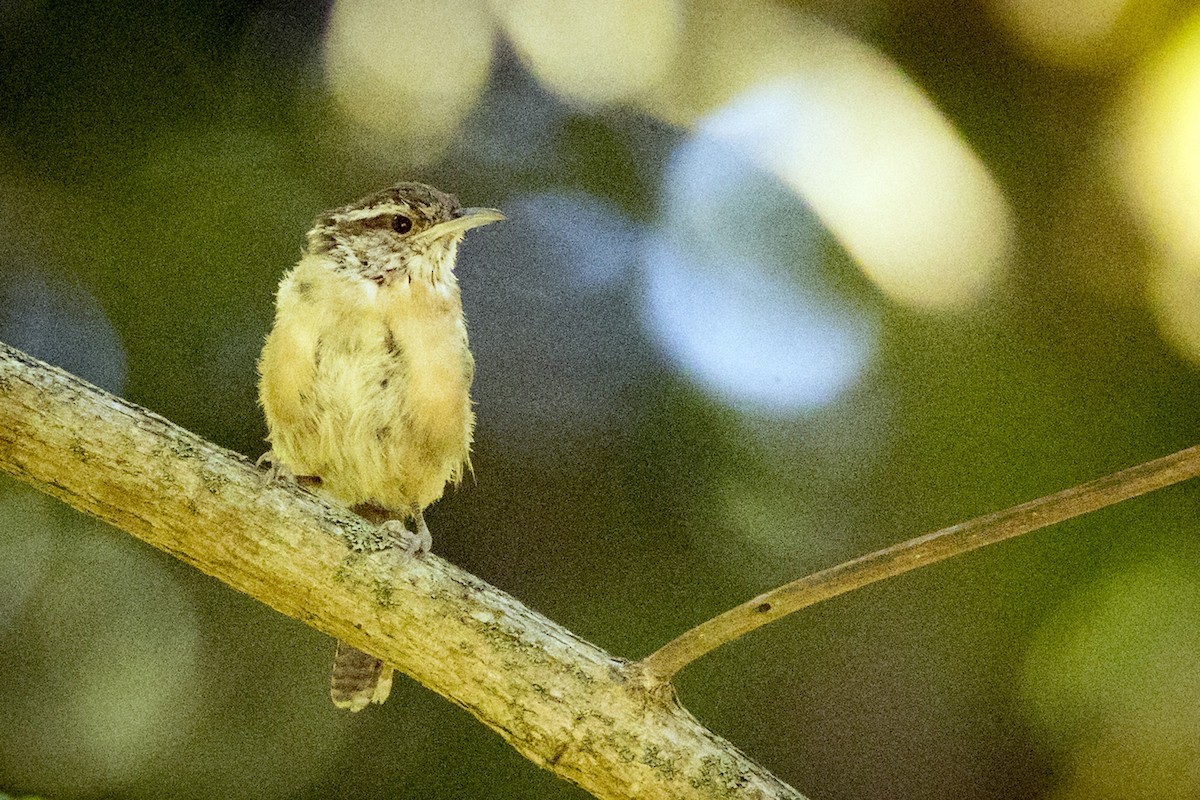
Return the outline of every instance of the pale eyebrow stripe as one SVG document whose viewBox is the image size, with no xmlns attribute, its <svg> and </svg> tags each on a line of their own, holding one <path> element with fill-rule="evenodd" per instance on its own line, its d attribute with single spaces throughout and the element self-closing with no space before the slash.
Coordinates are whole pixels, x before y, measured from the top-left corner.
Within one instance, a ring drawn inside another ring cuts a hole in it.
<svg viewBox="0 0 1200 800">
<path fill-rule="evenodd" d="M 411 215 L 411 210 L 406 206 L 395 204 L 385 204 L 363 209 L 359 209 L 334 215 L 333 219 L 335 223 L 360 221 L 373 218 L 398 214 Z"/>
</svg>

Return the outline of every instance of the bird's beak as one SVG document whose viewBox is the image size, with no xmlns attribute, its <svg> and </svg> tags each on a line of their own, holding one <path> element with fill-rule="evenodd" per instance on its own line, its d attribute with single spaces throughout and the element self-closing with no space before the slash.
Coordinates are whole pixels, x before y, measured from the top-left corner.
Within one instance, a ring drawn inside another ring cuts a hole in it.
<svg viewBox="0 0 1200 800">
<path fill-rule="evenodd" d="M 432 240 L 442 239 L 449 236 L 462 234 L 471 229 L 499 221 L 504 220 L 505 216 L 501 211 L 491 208 L 473 208 L 461 209 L 454 218 L 436 224 L 427 229 L 422 233 L 421 238 Z"/>
</svg>

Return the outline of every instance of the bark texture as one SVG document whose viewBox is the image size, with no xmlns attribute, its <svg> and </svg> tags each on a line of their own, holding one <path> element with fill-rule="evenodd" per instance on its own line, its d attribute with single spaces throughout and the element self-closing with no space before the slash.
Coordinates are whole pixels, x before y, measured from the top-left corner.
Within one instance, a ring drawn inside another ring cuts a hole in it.
<svg viewBox="0 0 1200 800">
<path fill-rule="evenodd" d="M 385 548 L 386 536 L 374 525 L 345 510 L 336 509 L 295 486 L 268 483 L 248 459 L 206 441 L 160 417 L 0 343 L 0 469 L 171 554 L 280 611 L 378 657 L 471 712 L 530 760 L 601 798 L 802 798 L 798 793 L 702 725 L 636 669 L 572 634 L 489 584 L 433 556 L 418 560 L 400 560 Z"/>
</svg>

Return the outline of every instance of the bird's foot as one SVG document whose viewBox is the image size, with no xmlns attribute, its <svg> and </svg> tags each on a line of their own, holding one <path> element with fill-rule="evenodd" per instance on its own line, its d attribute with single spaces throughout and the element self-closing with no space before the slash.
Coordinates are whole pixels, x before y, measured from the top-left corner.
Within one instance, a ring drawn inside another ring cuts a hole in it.
<svg viewBox="0 0 1200 800">
<path fill-rule="evenodd" d="M 259 468 L 267 467 L 264 477 L 264 482 L 268 483 L 285 482 L 296 482 L 297 478 L 290 468 L 279 460 L 273 450 L 268 450 L 256 460 L 255 466 Z"/>
<path fill-rule="evenodd" d="M 409 531 L 400 520 L 394 519 L 385 520 L 382 524 L 384 529 L 404 552 L 407 557 L 422 557 L 429 552 L 432 546 L 432 537 L 422 515 L 418 510 L 414 519 L 416 531 Z"/>
</svg>

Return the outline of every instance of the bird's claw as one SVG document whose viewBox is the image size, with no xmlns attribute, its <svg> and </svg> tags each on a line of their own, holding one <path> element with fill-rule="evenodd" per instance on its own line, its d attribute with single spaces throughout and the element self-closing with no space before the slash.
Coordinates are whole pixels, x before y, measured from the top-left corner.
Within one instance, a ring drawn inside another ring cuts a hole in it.
<svg viewBox="0 0 1200 800">
<path fill-rule="evenodd" d="M 392 519 L 381 523 L 384 529 L 407 557 L 422 557 L 430 551 L 432 544 L 432 536 L 420 517 L 417 522 L 417 528 L 416 532 L 408 530 L 400 520 Z"/>
<path fill-rule="evenodd" d="M 297 482 L 297 477 L 288 466 L 282 463 L 276 456 L 273 450 L 268 450 L 256 460 L 255 466 L 261 469 L 266 464 L 266 471 L 263 479 L 267 484 L 279 482 Z"/>
</svg>

